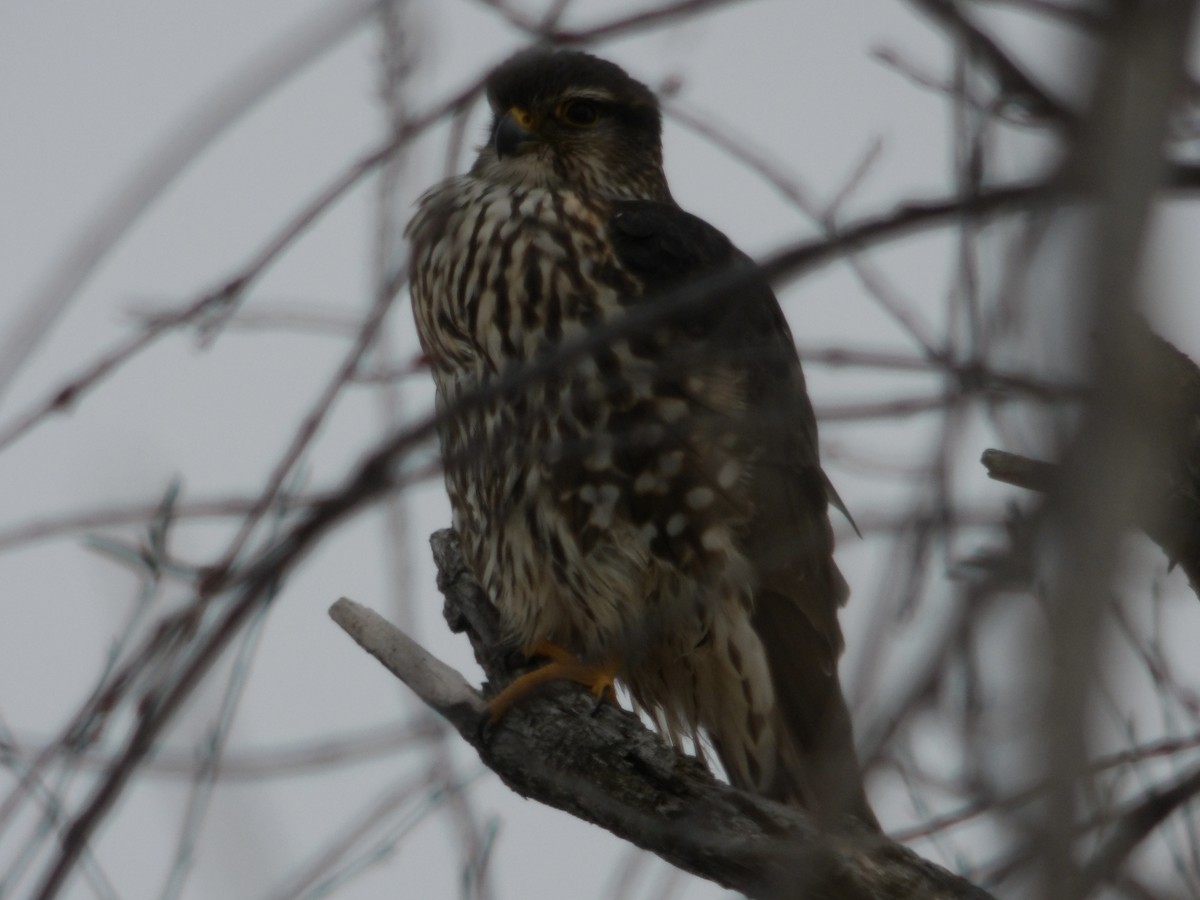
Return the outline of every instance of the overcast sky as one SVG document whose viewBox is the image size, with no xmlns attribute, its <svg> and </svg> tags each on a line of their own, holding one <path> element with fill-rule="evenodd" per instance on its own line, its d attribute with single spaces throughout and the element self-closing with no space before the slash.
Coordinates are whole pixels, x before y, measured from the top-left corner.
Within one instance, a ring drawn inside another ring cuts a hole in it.
<svg viewBox="0 0 1200 900">
<path fill-rule="evenodd" d="M 178 309 L 236 273 L 308 200 L 384 137 L 386 124 L 378 98 L 380 38 L 372 21 L 339 27 L 354 3 L 307 0 L 111 0 L 0 2 L 0 268 L 4 273 L 0 347 L 25 363 L 0 390 L 0 432 L 131 333 L 134 315 Z M 352 326 L 371 302 L 377 266 L 378 181 L 370 178 L 323 216 L 253 287 L 237 319 L 206 344 L 191 330 L 166 336 L 69 409 L 0 451 L 0 538 L 21 524 L 78 511 L 156 503 L 176 477 L 187 502 L 253 496 L 344 355 Z M 899 0 L 758 0 L 595 47 L 656 88 L 670 84 L 679 113 L 730 135 L 780 168 L 817 210 L 824 210 L 866 159 L 874 162 L 838 212 L 845 219 L 887 212 L 899 201 L 946 195 L 955 189 L 951 104 L 913 76 L 948 81 L 954 74 L 944 37 Z M 215 794 L 182 897 L 280 897 L 325 843 L 379 798 L 402 794 L 382 835 L 405 836 L 336 891 L 343 898 L 458 896 L 461 837 L 434 799 L 407 787 L 441 754 L 467 782 L 473 815 L 498 831 L 490 871 L 495 897 L 607 897 L 627 849 L 601 831 L 513 796 L 452 740 L 287 778 L 227 779 Z M 444 628 L 424 538 L 450 518 L 436 478 L 404 496 L 406 540 L 398 549 L 379 509 L 361 516 L 332 536 L 286 585 L 257 639 L 228 750 L 237 759 L 396 725 L 417 711 L 412 700 L 327 620 L 327 605 L 343 594 L 404 620 L 428 648 L 475 678 L 469 647 Z M 0 552 L 0 727 L 25 747 L 57 731 L 87 695 L 136 607 L 140 580 L 109 554 L 84 545 L 78 532 Z M 820 231 L 796 204 L 676 117 L 667 118 L 667 170 L 676 199 L 756 255 Z M 433 108 L 526 40 L 499 15 L 467 0 L 413 0 L 405 19 L 416 67 L 404 94 L 414 113 Z M 167 772 L 137 780 L 95 844 L 102 870 L 122 898 L 162 896 L 173 862 L 189 781 Z M 904 509 L 922 493 L 887 469 L 929 450 L 933 432 L 913 422 L 830 422 L 821 431 L 830 474 L 852 510 Z M 849 268 L 839 265 L 795 285 L 782 296 L 801 348 L 835 346 L 913 354 L 914 338 L 866 292 Z M 957 262 L 954 234 L 931 233 L 872 253 L 869 265 L 911 312 L 917 331 L 942 341 L 949 327 L 948 285 Z M 1185 350 L 1200 354 L 1200 303 L 1170 286 L 1196 283 L 1196 212 L 1180 202 L 1162 213 L 1151 255 L 1157 293 L 1152 319 Z M 882 704 L 878 676 L 855 645 L 894 561 L 838 523 L 842 564 L 855 592 L 845 615 L 847 690 L 860 709 Z M 388 426 L 381 392 L 359 387 L 342 397 L 305 460 L 306 485 L 331 487 Z M 818 409 L 935 389 L 930 376 L 862 372 L 809 364 L 809 383 Z M 60 291 L 98 223 L 169 157 L 184 164 L 70 293 Z M 194 138 L 213 108 L 230 110 L 290 48 L 341 29 L 344 35 L 200 145 Z M 441 123 L 408 151 L 391 211 L 402 224 L 415 197 L 445 174 L 449 123 Z M 163 760 L 189 759 L 219 714 L 224 678 L 199 693 L 167 736 Z M 1002 15 L 993 21 L 1042 75 L 1063 75 L 1077 50 Z M 231 538 L 228 518 L 181 525 L 171 550 L 183 562 L 208 562 Z M 996 177 L 1032 174 L 1048 159 L 1043 141 L 1008 134 Z M 1013 496 L 985 480 L 972 464 L 954 468 L 966 498 L 981 508 Z M 403 362 L 417 349 L 408 311 L 400 305 L 389 320 L 392 359 Z M 565 22 L 581 26 L 644 4 L 577 0 Z M 422 376 L 402 383 L 399 415 L 409 420 L 431 407 L 432 388 Z M 656 859 L 638 876 L 636 896 L 657 897 L 675 875 Z M 895 827 L 920 816 L 885 784 L 881 819 Z M 963 457 L 972 461 L 995 434 L 978 417 L 966 422 Z M 32 817 L 0 836 L 0 874 L 17 858 Z M 923 625 L 904 621 L 894 653 L 919 655 Z M 189 596 L 174 583 L 153 598 L 148 620 Z M 680 897 L 723 897 L 712 885 L 682 878 Z M 484 124 L 478 108 L 468 121 L 461 171 Z M 87 776 L 57 786 L 78 802 Z M 298 316 L 321 320 L 320 329 L 286 325 Z M 881 49 L 900 59 L 908 74 L 878 59 Z M 97 896 L 81 878 L 66 895 Z M 954 844 L 918 851 L 954 859 Z M 110 727 L 115 747 L 128 721 Z"/>
</svg>

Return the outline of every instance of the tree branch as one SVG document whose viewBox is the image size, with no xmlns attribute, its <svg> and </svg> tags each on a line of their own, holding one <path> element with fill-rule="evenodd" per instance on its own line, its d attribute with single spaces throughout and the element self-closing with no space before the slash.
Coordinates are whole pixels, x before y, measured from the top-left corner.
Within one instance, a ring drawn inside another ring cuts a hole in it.
<svg viewBox="0 0 1200 900">
<path fill-rule="evenodd" d="M 961 41 L 965 48 L 978 63 L 992 75 L 1002 96 L 1012 105 L 1021 107 L 1031 119 L 1057 124 L 1072 126 L 1077 122 L 1078 114 L 1029 76 L 1001 47 L 998 43 L 972 21 L 953 0 L 910 0 L 910 4 L 927 15 Z"/>
<path fill-rule="evenodd" d="M 1178 564 L 1184 570 L 1194 591 L 1200 596 L 1200 367 L 1173 345 L 1154 334 L 1144 322 L 1138 319 L 1131 328 L 1129 370 L 1143 372 L 1147 388 L 1139 398 L 1146 440 L 1161 441 L 1166 448 L 1163 465 L 1140 486 L 1144 499 L 1138 524 L 1163 550 L 1172 564 Z M 1046 493 L 1063 477 L 1059 466 L 991 448 L 983 453 L 981 460 L 990 478 L 1030 490 Z"/>
<path fill-rule="evenodd" d="M 1200 792 L 1200 769 L 1195 769 L 1166 789 L 1151 791 L 1120 818 L 1116 826 L 1082 874 L 1084 891 L 1089 891 L 1101 884 L 1114 878 L 1125 860 L 1158 826 L 1183 805 L 1193 800 Z"/>
<path fill-rule="evenodd" d="M 806 813 L 743 792 L 717 780 L 699 761 L 665 746 L 635 715 L 605 705 L 598 709 L 585 691 L 563 684 L 519 704 L 497 725 L 484 730 L 485 698 L 459 675 L 376 614 L 344 598 L 331 607 L 331 616 L 358 642 L 456 728 L 493 771 L 516 792 L 590 821 L 690 872 L 756 898 L 833 897 L 855 900 L 910 897 L 987 900 L 988 894 L 894 842 L 848 824 L 837 833 L 820 830 Z M 497 612 L 466 568 L 454 532 L 436 532 L 431 540 L 451 629 L 467 633 L 489 682 L 485 690 L 498 690 L 514 676 L 511 651 L 502 641 Z"/>
</svg>

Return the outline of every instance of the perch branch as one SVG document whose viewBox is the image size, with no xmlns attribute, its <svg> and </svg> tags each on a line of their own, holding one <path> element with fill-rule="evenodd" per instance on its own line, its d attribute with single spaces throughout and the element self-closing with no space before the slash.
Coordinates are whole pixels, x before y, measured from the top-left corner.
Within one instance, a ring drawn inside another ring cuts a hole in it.
<svg viewBox="0 0 1200 900">
<path fill-rule="evenodd" d="M 634 715 L 606 705 L 597 710 L 585 691 L 564 684 L 518 705 L 499 724 L 484 731 L 485 699 L 458 674 L 374 613 L 344 598 L 332 606 L 331 615 L 350 635 L 448 721 L 501 779 L 517 793 L 563 810 L 602 827 L 685 870 L 756 898 L 835 896 L 847 900 L 887 897 L 988 900 L 988 894 L 892 841 L 848 824 L 842 832 L 823 831 L 803 812 L 743 792 L 717 780 L 700 762 L 665 745 Z M 441 530 L 432 539 L 447 620 L 453 630 L 467 633 L 489 682 L 484 693 L 500 689 L 514 674 L 511 652 L 502 639 L 496 611 L 466 568 L 454 532 Z"/>
</svg>

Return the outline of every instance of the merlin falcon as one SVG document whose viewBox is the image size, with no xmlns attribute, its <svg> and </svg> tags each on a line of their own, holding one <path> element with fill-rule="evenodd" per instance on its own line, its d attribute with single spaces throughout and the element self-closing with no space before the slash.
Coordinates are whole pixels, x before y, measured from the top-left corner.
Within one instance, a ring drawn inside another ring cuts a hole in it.
<svg viewBox="0 0 1200 900">
<path fill-rule="evenodd" d="M 750 259 L 714 228 L 676 205 L 663 169 L 660 108 L 653 93 L 615 64 L 580 52 L 533 49 L 509 59 L 489 78 L 486 94 L 493 116 L 489 137 L 467 175 L 446 180 L 425 194 L 410 225 L 412 302 L 419 336 L 436 382 L 444 472 L 457 530 L 470 568 L 496 603 L 510 638 L 527 652 L 550 660 L 491 701 L 495 717 L 534 684 L 553 679 L 578 680 L 602 696 L 616 680 L 676 746 L 712 747 L 733 785 L 809 809 L 828 823 L 849 815 L 877 828 L 865 795 L 836 668 L 843 642 L 836 614 L 848 589 L 834 562 L 829 505 L 841 506 L 819 463 L 816 424 L 792 337 L 775 296 Z M 715 280 L 727 287 L 713 302 L 680 304 L 681 292 Z M 661 300 L 663 314 L 645 316 Z"/>
</svg>

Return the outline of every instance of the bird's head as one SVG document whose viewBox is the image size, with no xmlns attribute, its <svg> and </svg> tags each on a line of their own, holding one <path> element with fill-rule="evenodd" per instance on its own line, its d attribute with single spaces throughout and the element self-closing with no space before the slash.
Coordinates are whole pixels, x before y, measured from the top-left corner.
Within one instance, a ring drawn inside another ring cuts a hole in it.
<svg viewBox="0 0 1200 900">
<path fill-rule="evenodd" d="M 488 143 L 482 147 L 471 173 L 485 179 L 528 187 L 559 187 L 613 199 L 671 199 L 662 166 L 660 109 L 654 94 L 617 65 L 581 52 L 537 49 L 522 52 L 502 64 L 487 82 L 487 96 L 493 115 Z"/>
</svg>

